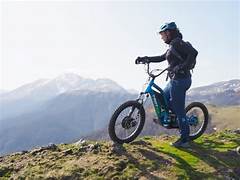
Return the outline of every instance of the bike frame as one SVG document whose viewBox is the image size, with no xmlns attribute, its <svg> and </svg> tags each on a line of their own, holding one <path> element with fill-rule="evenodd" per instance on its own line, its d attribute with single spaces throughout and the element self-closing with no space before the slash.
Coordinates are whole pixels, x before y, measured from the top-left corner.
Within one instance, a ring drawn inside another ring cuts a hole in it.
<svg viewBox="0 0 240 180">
<path fill-rule="evenodd" d="M 159 86 L 154 83 L 155 78 L 152 78 L 149 83 L 144 93 L 145 94 L 150 94 L 155 110 L 156 113 L 158 118 L 163 126 L 168 126 L 170 122 L 168 117 L 169 115 L 168 103 L 166 98 L 164 94 L 164 92 Z M 161 102 L 159 98 L 156 97 L 160 95 L 162 97 L 161 99 L 165 102 Z M 155 88 L 156 90 L 152 89 Z M 155 91 L 158 90 L 159 92 Z"/>
</svg>

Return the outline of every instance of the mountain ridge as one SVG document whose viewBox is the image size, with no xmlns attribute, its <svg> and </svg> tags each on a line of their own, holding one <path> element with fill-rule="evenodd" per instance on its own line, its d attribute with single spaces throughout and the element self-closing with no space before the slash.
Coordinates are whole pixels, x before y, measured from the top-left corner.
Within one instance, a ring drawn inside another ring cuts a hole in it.
<svg viewBox="0 0 240 180">
<path fill-rule="evenodd" d="M 207 85 L 202 86 L 193 88 L 192 87 L 189 91 L 188 90 L 189 94 L 194 93 L 194 91 L 199 91 L 207 89 L 206 93 L 210 93 L 212 92 L 208 90 L 211 89 L 212 89 L 216 91 L 216 93 L 219 92 L 223 92 L 223 91 L 231 89 L 237 92 L 238 91 L 240 91 L 240 79 L 233 79 L 231 80 L 218 82 Z M 221 88 L 218 87 L 220 86 Z"/>
<path fill-rule="evenodd" d="M 234 79 L 232 80 L 219 82 L 211 84 L 211 85 L 199 87 L 191 89 L 187 92 L 187 95 L 186 100 L 190 102 L 193 101 L 199 101 L 204 103 L 211 104 L 219 106 L 223 106 L 240 105 L 240 79 Z"/>
</svg>

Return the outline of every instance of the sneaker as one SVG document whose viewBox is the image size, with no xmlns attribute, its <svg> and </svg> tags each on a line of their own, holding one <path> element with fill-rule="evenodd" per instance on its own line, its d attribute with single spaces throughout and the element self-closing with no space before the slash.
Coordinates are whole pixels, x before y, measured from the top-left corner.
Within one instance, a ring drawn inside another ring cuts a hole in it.
<svg viewBox="0 0 240 180">
<path fill-rule="evenodd" d="M 190 146 L 189 142 L 188 141 L 184 142 L 180 139 L 179 138 L 176 142 L 169 144 L 177 148 L 189 148 Z"/>
</svg>

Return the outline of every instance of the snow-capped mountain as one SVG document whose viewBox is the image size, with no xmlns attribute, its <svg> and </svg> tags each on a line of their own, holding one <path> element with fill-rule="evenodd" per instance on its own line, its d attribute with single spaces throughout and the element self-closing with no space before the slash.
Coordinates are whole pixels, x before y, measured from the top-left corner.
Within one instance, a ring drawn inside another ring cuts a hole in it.
<svg viewBox="0 0 240 180">
<path fill-rule="evenodd" d="M 79 76 L 76 74 L 71 73 L 67 73 L 59 76 L 49 82 L 49 84 L 54 84 L 56 87 L 56 92 L 59 94 L 67 92 L 79 90 L 80 91 L 89 91 L 102 92 L 121 91 L 127 91 L 115 82 L 109 79 L 99 79 L 95 80 L 87 78 L 83 78 Z"/>
<path fill-rule="evenodd" d="M 2 97 L 0 94 L 0 104 L 2 108 L 2 112 L 0 118 L 1 119 L 8 117 L 11 117 L 19 115 L 23 113 L 30 112 L 33 110 L 38 108 L 40 104 L 44 103 L 44 102 L 61 94 L 66 93 L 81 93 L 85 92 L 85 94 L 89 92 L 112 92 L 127 93 L 127 91 L 115 82 L 109 79 L 99 79 L 95 80 L 91 79 L 83 78 L 76 74 L 70 73 L 66 73 L 61 75 L 60 75 L 55 78 L 51 79 L 40 79 L 31 83 L 26 84 L 12 91 L 3 94 Z"/>
<path fill-rule="evenodd" d="M 41 101 L 49 98 L 53 97 L 62 93 L 79 90 L 86 91 L 108 92 L 113 91 L 127 91 L 115 82 L 109 79 L 99 79 L 95 80 L 91 79 L 83 78 L 76 74 L 70 73 L 66 73 L 61 75 L 60 75 L 53 79 L 41 79 L 28 84 L 22 86 L 14 90 L 9 92 L 2 97 L 0 96 L 1 100 L 9 100 L 7 101 L 14 100 L 24 98 L 32 98 L 32 99 Z"/>
<path fill-rule="evenodd" d="M 200 101 L 205 103 L 223 106 L 230 105 L 240 105 L 240 79 L 235 79 L 233 80 L 220 82 L 209 85 L 191 89 L 189 91 L 187 94 L 187 100 L 190 101 Z"/>
<path fill-rule="evenodd" d="M 33 93 L 35 89 L 40 88 L 47 82 L 47 79 L 40 79 L 31 83 L 26 84 L 18 88 L 8 92 L 1 96 L 0 97 L 0 98 L 2 101 L 7 100 L 9 101 L 14 100 L 31 95 L 32 95 L 32 91 Z"/>
<path fill-rule="evenodd" d="M 231 91 L 238 92 L 240 91 L 240 79 L 235 79 L 233 80 L 220 82 L 209 85 L 191 89 L 188 93 L 189 95 L 193 95 L 197 94 L 198 95 L 206 95 L 220 93 L 227 91 Z"/>
<path fill-rule="evenodd" d="M 130 94 L 123 88 L 115 82 L 109 79 L 95 79 L 97 80 L 83 78 L 76 74 L 67 73 L 58 76 L 52 79 L 41 79 L 24 85 L 14 90 L 7 93 L 0 97 L 1 114 L 0 119 L 0 154 L 3 153 L 29 148 L 38 145 L 48 144 L 50 142 L 66 142 L 78 138 L 82 135 L 88 133 L 105 126 L 114 110 L 119 104 L 128 99 L 136 98 L 136 95 Z"/>
</svg>

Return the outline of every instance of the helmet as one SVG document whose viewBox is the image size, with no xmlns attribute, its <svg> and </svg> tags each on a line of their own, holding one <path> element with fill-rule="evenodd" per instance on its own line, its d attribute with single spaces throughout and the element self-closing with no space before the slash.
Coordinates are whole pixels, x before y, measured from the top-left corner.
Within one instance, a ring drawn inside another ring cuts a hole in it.
<svg viewBox="0 0 240 180">
<path fill-rule="evenodd" d="M 175 23 L 176 22 L 169 22 L 171 23 L 166 23 L 160 27 L 159 33 L 163 32 L 167 30 L 173 30 L 177 29 L 177 27 Z"/>
</svg>

